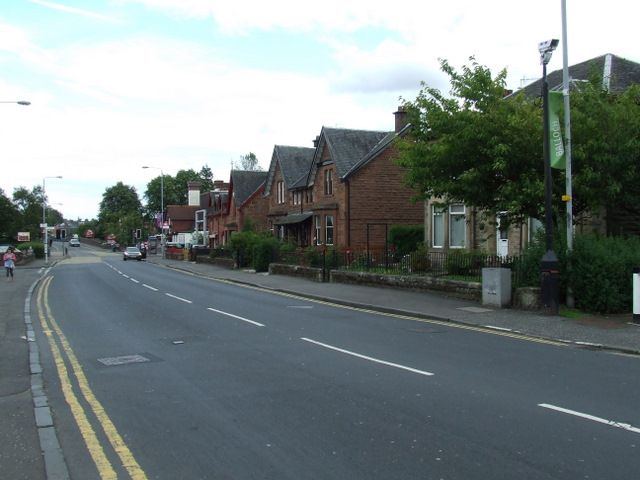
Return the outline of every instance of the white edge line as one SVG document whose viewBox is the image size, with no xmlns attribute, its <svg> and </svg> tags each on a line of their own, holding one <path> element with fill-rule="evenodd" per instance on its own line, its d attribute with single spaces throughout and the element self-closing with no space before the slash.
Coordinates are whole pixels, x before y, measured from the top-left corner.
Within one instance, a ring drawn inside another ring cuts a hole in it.
<svg viewBox="0 0 640 480">
<path fill-rule="evenodd" d="M 207 309 L 213 312 L 228 316 L 260 327 L 264 327 L 266 325 L 238 316 L 222 311 L 214 309 L 215 308 L 207 308 Z"/>
<path fill-rule="evenodd" d="M 607 425 L 640 434 L 640 428 L 635 427 L 629 424 L 613 421 L 605 419 L 591 415 L 560 407 L 548 404 L 541 403 L 537 406 L 548 409 L 571 415 Z"/>
<path fill-rule="evenodd" d="M 170 297 L 181 301 L 187 303 L 192 304 L 193 302 L 191 301 L 165 292 L 165 295 Z"/>
<path fill-rule="evenodd" d="M 390 366 L 396 368 L 402 369 L 410 372 L 422 375 L 429 376 L 435 375 L 433 373 L 420 370 L 402 365 L 389 362 L 360 354 L 346 350 L 333 346 L 319 342 L 313 340 L 308 338 L 302 337 L 301 340 L 329 349 L 336 351 L 359 358 L 374 362 L 380 364 Z"/>
<path fill-rule="evenodd" d="M 158 289 L 149 285 L 145 284 L 142 284 L 142 286 L 153 291 L 158 291 Z"/>
</svg>

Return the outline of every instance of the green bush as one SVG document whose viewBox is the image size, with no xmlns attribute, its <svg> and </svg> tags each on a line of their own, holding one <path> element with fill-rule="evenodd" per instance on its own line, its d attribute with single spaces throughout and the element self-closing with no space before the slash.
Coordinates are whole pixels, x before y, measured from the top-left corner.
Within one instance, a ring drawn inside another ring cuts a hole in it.
<svg viewBox="0 0 640 480">
<path fill-rule="evenodd" d="M 617 313 L 628 312 L 632 310 L 633 289 L 633 266 L 640 266 L 640 239 L 636 237 L 623 238 L 619 237 L 600 237 L 588 235 L 577 235 L 574 240 L 574 247 L 570 255 L 570 260 L 572 285 L 575 295 L 576 307 L 587 312 L 602 313 Z"/>
<path fill-rule="evenodd" d="M 412 252 L 417 250 L 418 246 L 424 243 L 424 227 L 420 225 L 394 225 L 389 228 L 389 245 L 394 247 L 394 253 L 396 253 L 399 258 Z"/>
<path fill-rule="evenodd" d="M 24 253 L 29 248 L 32 250 L 36 259 L 43 259 L 45 255 L 44 252 L 44 244 L 40 242 L 26 242 L 18 245 L 18 249 Z"/>
<path fill-rule="evenodd" d="M 278 249 L 278 240 L 274 237 L 263 237 L 257 238 L 253 250 L 253 266 L 257 272 L 264 272 L 269 270 L 269 265 L 271 261 L 272 253 Z"/>
<path fill-rule="evenodd" d="M 490 255 L 488 252 L 480 250 L 474 250 L 470 251 L 464 250 L 454 250 L 449 252 L 446 259 L 445 266 L 449 274 L 463 276 L 475 276 L 480 275 L 486 260 Z"/>
</svg>

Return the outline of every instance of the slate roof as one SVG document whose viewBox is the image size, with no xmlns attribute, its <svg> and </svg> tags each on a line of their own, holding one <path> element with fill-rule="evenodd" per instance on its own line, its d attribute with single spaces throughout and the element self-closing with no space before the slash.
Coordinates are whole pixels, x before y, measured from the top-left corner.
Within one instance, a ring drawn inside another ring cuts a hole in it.
<svg viewBox="0 0 640 480">
<path fill-rule="evenodd" d="M 305 182 L 312 163 L 315 150 L 314 148 L 275 145 L 273 152 L 265 187 L 265 196 L 270 194 L 277 165 L 282 173 L 286 188 L 289 189 L 293 188 L 300 179 L 304 179 Z"/>
<path fill-rule="evenodd" d="M 602 75 L 604 83 L 608 81 L 608 87 L 611 93 L 618 94 L 622 93 L 632 84 L 640 84 L 640 64 L 612 54 L 606 54 L 568 67 L 569 76 L 573 83 L 580 81 L 588 81 L 594 68 Z M 563 85 L 563 71 L 561 69 L 546 74 L 550 91 L 562 91 Z M 513 93 L 513 95 L 523 92 L 528 96 L 540 96 L 542 87 L 542 79 L 540 79 Z"/>
<path fill-rule="evenodd" d="M 325 147 L 329 149 L 331 157 L 334 163 L 337 176 L 343 180 L 347 174 L 381 142 L 386 138 L 388 138 L 389 132 L 385 131 L 373 131 L 346 129 L 323 127 L 320 136 L 313 163 L 313 167 L 310 173 L 309 184 L 313 184 L 314 179 L 320 157 Z"/>
<path fill-rule="evenodd" d="M 237 209 L 239 208 L 265 184 L 268 174 L 266 171 L 251 171 L 231 170 L 231 183 L 236 202 Z"/>
</svg>

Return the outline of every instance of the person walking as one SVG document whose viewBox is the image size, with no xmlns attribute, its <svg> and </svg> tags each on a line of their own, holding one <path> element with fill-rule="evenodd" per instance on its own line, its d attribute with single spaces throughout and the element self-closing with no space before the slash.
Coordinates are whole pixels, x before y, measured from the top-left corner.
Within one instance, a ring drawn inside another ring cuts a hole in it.
<svg viewBox="0 0 640 480">
<path fill-rule="evenodd" d="M 4 266 L 6 270 L 7 282 L 13 282 L 16 257 L 13 247 L 9 247 L 3 257 Z"/>
</svg>

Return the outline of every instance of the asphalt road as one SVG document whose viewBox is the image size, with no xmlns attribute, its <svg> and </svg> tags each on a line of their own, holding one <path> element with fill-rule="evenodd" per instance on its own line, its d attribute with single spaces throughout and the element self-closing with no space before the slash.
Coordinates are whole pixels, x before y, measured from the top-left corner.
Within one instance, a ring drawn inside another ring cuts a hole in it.
<svg viewBox="0 0 640 480">
<path fill-rule="evenodd" d="M 634 478 L 640 469 L 640 364 L 637 358 L 558 346 L 408 318 L 363 311 L 189 275 L 135 261 L 123 262 L 119 255 L 77 250 L 42 281 L 33 297 L 33 318 L 41 353 L 45 384 L 61 445 L 72 479 L 114 478 L 157 479 L 459 479 L 482 478 L 501 479 Z"/>
</svg>

